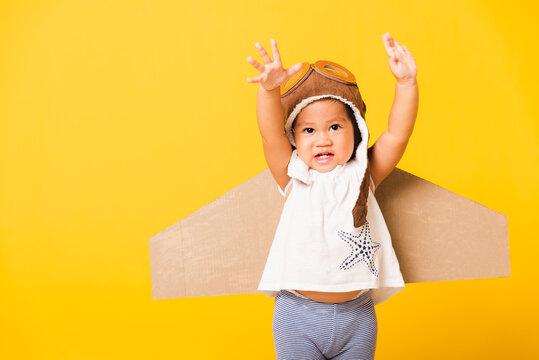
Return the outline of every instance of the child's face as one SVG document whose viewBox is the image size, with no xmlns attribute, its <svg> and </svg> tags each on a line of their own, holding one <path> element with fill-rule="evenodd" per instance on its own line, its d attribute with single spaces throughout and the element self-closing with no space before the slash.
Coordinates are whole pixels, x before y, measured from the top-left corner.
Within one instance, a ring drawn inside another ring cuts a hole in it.
<svg viewBox="0 0 539 360">
<path fill-rule="evenodd" d="M 298 155 L 309 167 L 320 172 L 328 172 L 334 169 L 337 165 L 341 165 L 347 162 L 350 158 L 354 150 L 354 129 L 350 119 L 349 120 L 345 106 L 342 102 L 323 99 L 311 103 L 301 110 L 296 119 L 294 127 L 294 138 Z"/>
</svg>

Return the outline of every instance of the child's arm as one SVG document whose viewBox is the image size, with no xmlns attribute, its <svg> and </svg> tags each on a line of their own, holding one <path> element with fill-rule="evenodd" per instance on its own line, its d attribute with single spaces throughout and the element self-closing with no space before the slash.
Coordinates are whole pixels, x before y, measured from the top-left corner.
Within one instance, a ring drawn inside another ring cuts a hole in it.
<svg viewBox="0 0 539 360">
<path fill-rule="evenodd" d="M 369 164 L 370 172 L 376 187 L 380 184 L 385 177 L 392 171 L 401 159 L 413 130 L 418 108 L 418 86 L 416 81 L 417 69 L 414 58 L 405 45 L 401 46 L 387 32 L 383 37 L 386 51 L 390 57 L 389 62 L 390 68 L 397 80 L 395 92 L 395 96 L 389 117 L 388 128 L 377 140 L 373 146 L 368 150 Z"/>
<path fill-rule="evenodd" d="M 274 60 L 272 61 L 270 57 L 259 43 L 255 44 L 264 62 L 263 66 L 251 57 L 247 57 L 247 61 L 253 65 L 261 73 L 256 77 L 247 79 L 247 82 L 253 83 L 260 82 L 257 98 L 257 112 L 258 124 L 262 139 L 265 158 L 272 175 L 279 186 L 284 189 L 289 180 L 287 173 L 287 168 L 292 152 L 291 144 L 284 132 L 284 115 L 280 99 L 280 85 L 288 80 L 288 78 L 301 69 L 301 62 L 286 70 L 282 67 L 280 56 L 275 41 L 271 39 Z"/>
</svg>

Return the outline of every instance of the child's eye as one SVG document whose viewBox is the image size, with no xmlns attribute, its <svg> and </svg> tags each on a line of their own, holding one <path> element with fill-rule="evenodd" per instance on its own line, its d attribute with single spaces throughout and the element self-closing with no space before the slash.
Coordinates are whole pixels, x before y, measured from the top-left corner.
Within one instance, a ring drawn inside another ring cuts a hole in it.
<svg viewBox="0 0 539 360">
<path fill-rule="evenodd" d="M 314 129 L 312 128 L 306 128 L 302 131 L 309 133 L 315 132 L 314 131 Z"/>
<path fill-rule="evenodd" d="M 337 124 L 333 124 L 331 127 L 332 130 L 338 130 L 340 127 L 341 126 Z"/>
</svg>

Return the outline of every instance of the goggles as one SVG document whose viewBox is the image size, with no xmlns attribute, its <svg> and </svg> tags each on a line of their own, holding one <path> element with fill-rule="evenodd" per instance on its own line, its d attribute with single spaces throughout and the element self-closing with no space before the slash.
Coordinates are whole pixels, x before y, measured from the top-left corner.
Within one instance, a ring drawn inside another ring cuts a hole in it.
<svg viewBox="0 0 539 360">
<path fill-rule="evenodd" d="M 280 86 L 280 92 L 281 96 L 285 96 L 292 92 L 306 80 L 310 75 L 313 70 L 326 77 L 339 82 L 350 85 L 356 85 L 356 80 L 353 74 L 348 70 L 342 66 L 333 62 L 324 60 L 320 60 L 312 64 L 304 61 L 302 68 L 287 81 Z"/>
</svg>

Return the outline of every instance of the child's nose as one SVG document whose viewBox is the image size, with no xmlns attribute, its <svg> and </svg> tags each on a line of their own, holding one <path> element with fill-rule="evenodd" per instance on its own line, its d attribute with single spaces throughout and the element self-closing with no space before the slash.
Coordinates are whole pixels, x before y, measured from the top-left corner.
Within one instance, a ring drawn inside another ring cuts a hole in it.
<svg viewBox="0 0 539 360">
<path fill-rule="evenodd" d="M 326 132 L 318 132 L 317 135 L 315 143 L 317 146 L 321 146 L 330 145 L 332 141 L 330 135 Z"/>
</svg>

